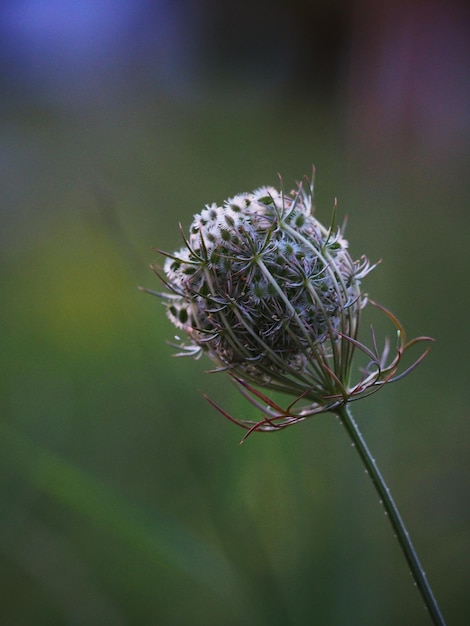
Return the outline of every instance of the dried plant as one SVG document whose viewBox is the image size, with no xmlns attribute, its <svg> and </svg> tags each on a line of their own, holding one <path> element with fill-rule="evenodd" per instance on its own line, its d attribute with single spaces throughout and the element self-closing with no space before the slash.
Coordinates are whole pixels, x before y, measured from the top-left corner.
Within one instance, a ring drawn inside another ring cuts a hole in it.
<svg viewBox="0 0 470 626">
<path fill-rule="evenodd" d="M 178 347 L 178 355 L 209 356 L 216 365 L 212 372 L 226 372 L 243 395 L 258 409 L 259 419 L 239 420 L 207 398 L 223 415 L 247 430 L 245 437 L 254 432 L 276 431 L 320 413 L 332 412 L 341 419 L 379 494 L 434 623 L 442 626 L 444 622 L 397 508 L 350 411 L 350 403 L 373 393 L 410 372 L 427 354 L 429 346 L 406 368 L 402 356 L 415 344 L 431 341 L 430 337 L 420 337 L 407 341 L 402 325 L 390 311 L 369 300 L 362 288 L 362 281 L 375 267 L 364 257 L 354 261 L 349 252 L 343 228 L 336 226 L 336 205 L 328 229 L 313 216 L 313 176 L 287 194 L 272 187 L 265 187 L 229 198 L 221 205 L 211 204 L 195 215 L 187 237 L 181 227 L 184 246 L 172 254 L 157 250 L 166 257 L 163 268 L 151 266 L 169 291 L 163 293 L 146 290 L 162 298 L 170 321 L 187 336 Z M 397 345 L 392 351 L 386 339 L 380 350 L 373 328 L 368 346 L 357 339 L 362 311 L 369 303 L 389 319 L 396 329 Z M 264 390 L 281 392 L 291 397 L 287 406 L 279 405 Z M 354 373 L 353 358 L 357 352 L 362 354 L 366 365 Z"/>
</svg>

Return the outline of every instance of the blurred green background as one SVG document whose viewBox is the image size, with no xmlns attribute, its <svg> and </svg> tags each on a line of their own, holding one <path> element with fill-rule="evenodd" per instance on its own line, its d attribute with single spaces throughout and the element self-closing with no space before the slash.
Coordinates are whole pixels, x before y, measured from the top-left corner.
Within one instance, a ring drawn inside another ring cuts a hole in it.
<svg viewBox="0 0 470 626">
<path fill-rule="evenodd" d="M 437 338 L 429 357 L 409 378 L 354 406 L 356 418 L 392 490 L 449 625 L 469 624 L 468 585 L 470 571 L 468 322 L 470 101 L 468 11 L 457 2 L 399 2 L 391 6 L 366 2 L 221 3 L 208 1 L 3 1 L 0 8 L 1 307 L 0 312 L 0 621 L 1 625 L 241 625 L 422 626 L 430 623 L 378 500 L 345 434 L 333 416 L 320 416 L 282 433 L 253 436 L 241 447 L 242 432 L 219 415 L 200 397 L 202 389 L 236 416 L 253 417 L 252 411 L 223 376 L 206 375 L 209 362 L 172 358 L 172 328 L 159 301 L 136 290 L 138 285 L 160 288 L 147 266 L 157 260 L 151 247 L 180 248 L 179 222 L 187 226 L 204 204 L 283 179 L 287 189 L 316 165 L 316 216 L 327 223 L 337 196 L 340 217 L 347 215 L 351 254 L 384 260 L 365 285 L 370 295 L 397 313 L 411 336 L 425 334 Z"/>
</svg>

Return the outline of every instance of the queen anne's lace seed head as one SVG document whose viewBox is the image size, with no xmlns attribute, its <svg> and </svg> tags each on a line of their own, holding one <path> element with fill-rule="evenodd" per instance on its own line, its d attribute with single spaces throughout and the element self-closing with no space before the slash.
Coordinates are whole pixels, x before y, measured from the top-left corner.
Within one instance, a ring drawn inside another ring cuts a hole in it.
<svg viewBox="0 0 470 626">
<path fill-rule="evenodd" d="M 222 206 L 208 205 L 194 217 L 187 245 L 167 258 L 164 269 L 168 282 L 175 294 L 167 303 L 168 316 L 178 328 L 183 329 L 193 342 L 223 366 L 254 377 L 257 367 L 263 381 L 298 370 L 300 362 L 308 375 L 308 361 L 329 357 L 342 335 L 355 336 L 360 310 L 366 301 L 360 290 L 360 280 L 369 270 L 369 264 L 353 262 L 341 233 L 325 229 L 312 214 L 311 195 L 302 188 L 286 196 L 272 187 L 261 187 L 253 192 L 238 195 L 225 201 Z"/>
<path fill-rule="evenodd" d="M 205 353 L 230 374 L 250 393 L 260 396 L 250 384 L 287 392 L 308 400 L 309 405 L 296 412 L 269 405 L 266 419 L 259 428 L 267 430 L 289 424 L 311 414 L 332 409 L 355 395 L 366 395 L 367 390 L 382 383 L 386 375 L 393 376 L 401 353 L 388 367 L 384 367 L 383 356 L 369 350 L 357 342 L 360 315 L 367 299 L 361 288 L 361 280 L 373 269 L 366 258 L 354 262 L 340 228 L 325 228 L 313 215 L 313 183 L 306 188 L 302 184 L 288 195 L 269 186 L 229 198 L 222 205 L 208 204 L 193 220 L 184 247 L 167 256 L 164 266 L 165 283 L 173 293 L 163 294 L 168 316 L 175 326 L 186 333 L 190 342 L 181 347 L 190 354 Z M 357 346 L 369 356 L 370 363 L 356 387 L 350 387 L 351 360 Z M 401 332 L 402 328 L 392 315 L 386 312 Z"/>
</svg>

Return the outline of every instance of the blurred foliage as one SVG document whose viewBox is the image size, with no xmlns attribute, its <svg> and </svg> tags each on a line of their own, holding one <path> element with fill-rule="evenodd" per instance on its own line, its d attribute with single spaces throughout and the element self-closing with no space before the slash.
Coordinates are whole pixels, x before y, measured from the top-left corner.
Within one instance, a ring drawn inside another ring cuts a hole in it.
<svg viewBox="0 0 470 626">
<path fill-rule="evenodd" d="M 432 152 L 412 136 L 372 147 L 354 141 L 347 99 L 340 95 L 247 97 L 242 80 L 225 93 L 213 89 L 188 97 L 153 88 L 133 90 L 130 79 L 112 100 L 85 109 L 64 108 L 12 91 L 2 117 L 2 189 L 0 349 L 0 466 L 0 622 L 6 625 L 92 624 L 363 625 L 428 624 L 427 618 L 398 548 L 366 476 L 334 417 L 324 415 L 279 434 L 252 436 L 240 447 L 242 433 L 220 416 L 201 398 L 201 388 L 233 413 L 246 416 L 251 409 L 222 376 L 205 374 L 210 363 L 171 358 L 173 331 L 158 301 L 136 290 L 139 284 L 159 289 L 147 265 L 155 260 L 152 245 L 171 250 L 180 247 L 179 222 L 185 225 L 204 204 L 265 184 L 276 184 L 279 171 L 287 188 L 317 165 L 317 216 L 327 222 L 337 195 L 340 216 L 347 214 L 351 253 L 384 261 L 366 282 L 370 294 L 397 314 L 411 335 L 428 334 L 437 339 L 427 360 L 410 378 L 353 407 L 402 512 L 448 624 L 468 623 L 467 581 L 469 576 L 469 368 L 462 353 L 470 338 L 463 314 L 468 308 L 468 232 L 470 191 L 464 177 L 469 157 L 468 135 L 457 151 L 437 145 Z"/>
</svg>

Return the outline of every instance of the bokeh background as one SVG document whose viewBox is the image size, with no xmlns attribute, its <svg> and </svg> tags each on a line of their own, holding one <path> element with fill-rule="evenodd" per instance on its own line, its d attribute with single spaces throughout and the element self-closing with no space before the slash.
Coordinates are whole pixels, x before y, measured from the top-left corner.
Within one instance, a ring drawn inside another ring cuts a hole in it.
<svg viewBox="0 0 470 626">
<path fill-rule="evenodd" d="M 468 583 L 470 574 L 469 447 L 469 200 L 468 170 L 470 151 L 469 11 L 465 2 L 404 0 L 392 3 L 293 0 L 289 2 L 194 0 L 3 0 L 0 5 L 0 164 L 1 223 L 0 394 L 0 621 L 2 625 L 240 625 L 423 626 L 430 623 L 378 500 L 335 417 L 321 416 L 276 435 L 254 435 L 240 447 L 242 432 L 219 415 L 201 398 L 202 389 L 236 415 L 250 418 L 252 411 L 224 378 L 204 373 L 210 363 L 172 358 L 172 328 L 159 301 L 137 290 L 137 285 L 160 288 L 148 265 L 157 260 L 151 247 L 180 248 L 179 221 L 186 225 L 204 204 L 283 179 L 287 189 L 316 165 L 316 215 L 327 223 L 337 196 L 340 217 L 348 215 L 348 236 L 353 255 L 384 261 L 367 280 L 368 292 L 399 315 L 410 335 L 426 334 L 437 338 L 429 357 L 409 378 L 354 406 L 361 427 L 394 494 L 449 625 L 469 624 Z"/>
</svg>

